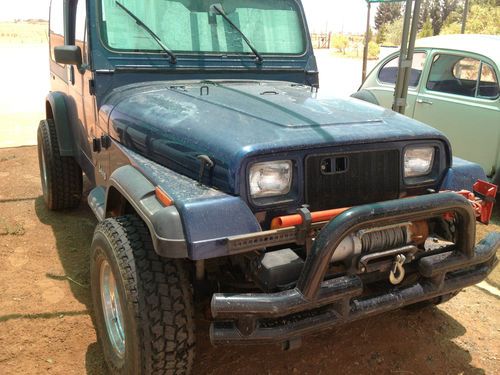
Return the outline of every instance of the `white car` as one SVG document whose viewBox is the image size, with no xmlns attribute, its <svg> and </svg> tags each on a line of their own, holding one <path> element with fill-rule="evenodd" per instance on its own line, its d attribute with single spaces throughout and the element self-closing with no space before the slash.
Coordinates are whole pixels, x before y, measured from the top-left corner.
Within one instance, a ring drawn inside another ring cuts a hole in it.
<svg viewBox="0 0 500 375">
<path fill-rule="evenodd" d="M 498 184 L 500 180 L 500 94 L 499 90 L 500 44 L 500 36 L 484 35 L 459 35 L 438 36 L 417 40 L 412 66 L 405 115 L 417 119 L 434 127 L 446 134 L 452 145 L 454 155 L 480 164 L 488 177 Z M 399 50 L 382 59 L 370 73 L 358 92 L 352 96 L 389 108 L 392 107 L 394 89 L 398 68 Z"/>
</svg>

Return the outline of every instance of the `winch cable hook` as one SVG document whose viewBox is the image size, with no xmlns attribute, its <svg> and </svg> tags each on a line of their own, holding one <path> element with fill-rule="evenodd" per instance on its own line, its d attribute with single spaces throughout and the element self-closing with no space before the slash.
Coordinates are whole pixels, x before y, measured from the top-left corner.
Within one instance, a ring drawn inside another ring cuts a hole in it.
<svg viewBox="0 0 500 375">
<path fill-rule="evenodd" d="M 406 256 L 402 254 L 398 254 L 395 258 L 389 275 L 389 280 L 391 284 L 396 285 L 400 283 L 404 278 L 405 274 L 405 270 L 403 265 L 406 260 Z"/>
</svg>

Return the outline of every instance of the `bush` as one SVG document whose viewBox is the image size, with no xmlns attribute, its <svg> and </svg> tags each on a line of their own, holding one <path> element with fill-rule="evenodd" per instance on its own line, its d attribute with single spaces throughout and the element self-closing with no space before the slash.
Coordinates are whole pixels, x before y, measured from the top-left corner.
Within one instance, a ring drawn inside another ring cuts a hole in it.
<svg viewBox="0 0 500 375">
<path fill-rule="evenodd" d="M 451 23 L 441 28 L 440 35 L 453 34 L 460 34 L 461 32 L 461 24 L 457 23 Z"/>
<path fill-rule="evenodd" d="M 345 55 L 346 49 L 348 47 L 349 41 L 347 37 L 341 34 L 337 34 L 333 36 L 332 46 L 337 49 Z"/>
<path fill-rule="evenodd" d="M 429 37 L 433 36 L 433 31 L 432 24 L 429 18 L 427 18 L 427 19 L 424 23 L 421 30 L 418 35 L 418 38 L 422 38 Z"/>
<path fill-rule="evenodd" d="M 380 52 L 380 47 L 376 42 L 372 41 L 370 41 L 368 45 L 368 59 L 378 59 Z"/>
</svg>

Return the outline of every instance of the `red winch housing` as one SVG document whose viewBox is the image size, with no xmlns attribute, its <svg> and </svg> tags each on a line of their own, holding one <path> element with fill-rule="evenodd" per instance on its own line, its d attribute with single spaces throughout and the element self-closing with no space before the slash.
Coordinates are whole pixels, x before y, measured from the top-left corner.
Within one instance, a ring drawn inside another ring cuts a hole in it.
<svg viewBox="0 0 500 375">
<path fill-rule="evenodd" d="M 495 185 L 488 182 L 482 180 L 478 180 L 473 186 L 473 192 L 466 190 L 461 190 L 456 193 L 461 195 L 468 199 L 472 205 L 476 216 L 476 219 L 480 222 L 484 224 L 488 224 L 491 218 L 492 214 L 498 187 Z"/>
</svg>

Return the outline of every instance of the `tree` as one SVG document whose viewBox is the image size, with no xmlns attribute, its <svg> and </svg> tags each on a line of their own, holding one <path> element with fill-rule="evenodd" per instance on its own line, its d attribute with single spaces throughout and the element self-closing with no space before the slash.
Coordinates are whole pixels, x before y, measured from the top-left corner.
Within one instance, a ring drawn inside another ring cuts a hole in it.
<svg viewBox="0 0 500 375">
<path fill-rule="evenodd" d="M 375 22 L 375 29 L 378 30 L 386 24 L 390 23 L 396 19 L 402 17 L 402 8 L 401 4 L 397 3 L 380 3 L 377 10 L 374 22 Z"/>
<path fill-rule="evenodd" d="M 386 38 L 386 25 L 383 25 L 378 31 L 376 35 L 376 43 L 380 45 L 381 44 L 383 44 Z"/>
<path fill-rule="evenodd" d="M 423 24 L 421 30 L 418 35 L 419 38 L 423 38 L 433 36 L 433 31 L 432 24 L 429 18 L 427 18 L 427 19 Z"/>
<path fill-rule="evenodd" d="M 462 14 L 463 8 L 463 0 L 425 0 L 422 4 L 420 17 L 420 23 L 422 27 L 426 20 L 430 19 L 433 31 L 433 35 L 439 35 L 442 27 L 450 23 L 459 20 L 457 19 Z"/>
<path fill-rule="evenodd" d="M 401 44 L 403 25 L 403 18 L 401 17 L 399 18 L 394 20 L 390 23 L 386 25 L 385 30 L 385 42 L 390 45 L 398 46 Z"/>
<path fill-rule="evenodd" d="M 470 7 L 466 27 L 466 33 L 479 34 L 485 34 L 496 35 L 500 34 L 500 24 L 498 21 L 500 18 L 500 5 L 496 5 L 495 2 L 481 1 L 474 1 Z M 456 34 L 461 32 L 461 21 L 452 22 L 442 27 L 441 34 Z"/>
</svg>

